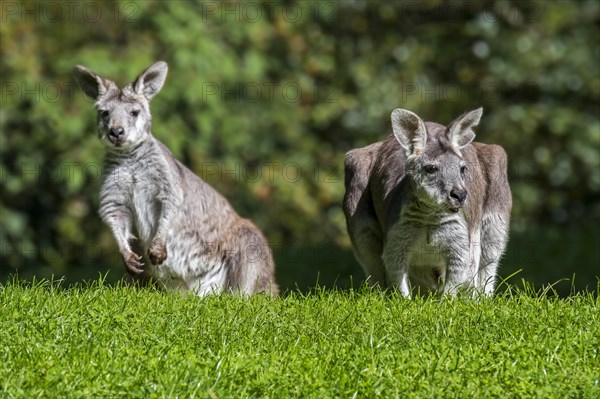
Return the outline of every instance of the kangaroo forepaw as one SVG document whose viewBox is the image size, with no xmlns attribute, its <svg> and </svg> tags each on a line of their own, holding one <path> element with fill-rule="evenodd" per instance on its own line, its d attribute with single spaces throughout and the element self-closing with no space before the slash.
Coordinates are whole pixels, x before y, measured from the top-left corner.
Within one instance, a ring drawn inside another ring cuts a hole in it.
<svg viewBox="0 0 600 399">
<path fill-rule="evenodd" d="M 136 274 L 140 274 L 143 272 L 143 268 L 141 268 L 145 265 L 141 262 L 142 257 L 133 252 L 130 252 L 124 259 L 127 268 L 131 273 Z"/>
<path fill-rule="evenodd" d="M 153 265 L 158 265 L 162 264 L 167 257 L 167 252 L 166 243 L 162 240 L 154 240 L 148 252 L 149 257 Z"/>
</svg>

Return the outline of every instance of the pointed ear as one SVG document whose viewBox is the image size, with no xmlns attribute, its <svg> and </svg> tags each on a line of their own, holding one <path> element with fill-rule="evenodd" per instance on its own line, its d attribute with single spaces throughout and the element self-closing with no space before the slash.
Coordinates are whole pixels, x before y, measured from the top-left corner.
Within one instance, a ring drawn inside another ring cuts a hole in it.
<svg viewBox="0 0 600 399">
<path fill-rule="evenodd" d="M 449 126 L 447 135 L 449 139 L 456 148 L 460 149 L 472 142 L 475 137 L 475 134 L 471 128 L 478 126 L 483 110 L 481 107 L 477 109 L 463 114 L 454 120 Z"/>
<path fill-rule="evenodd" d="M 168 69 L 167 63 L 163 61 L 159 61 L 149 67 L 136 78 L 132 84 L 134 92 L 144 95 L 148 101 L 149 100 L 160 91 L 165 81 Z"/>
<path fill-rule="evenodd" d="M 73 72 L 76 80 L 86 95 L 94 100 L 98 100 L 102 96 L 108 92 L 111 87 L 117 87 L 112 81 L 103 78 L 86 68 L 80 65 L 75 65 Z"/>
<path fill-rule="evenodd" d="M 407 110 L 397 108 L 391 114 L 391 121 L 394 135 L 400 144 L 405 150 L 407 156 L 414 155 L 418 155 L 424 151 L 427 141 L 427 131 L 424 123 L 421 118 L 414 113 Z"/>
</svg>

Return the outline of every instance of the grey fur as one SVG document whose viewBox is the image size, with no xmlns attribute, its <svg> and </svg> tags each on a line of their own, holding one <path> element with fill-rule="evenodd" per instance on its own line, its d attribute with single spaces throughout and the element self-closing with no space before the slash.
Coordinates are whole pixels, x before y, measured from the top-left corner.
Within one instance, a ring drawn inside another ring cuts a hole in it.
<svg viewBox="0 0 600 399">
<path fill-rule="evenodd" d="M 431 122 L 424 123 L 415 113 L 398 108 L 391 113 L 393 134 L 382 141 L 347 152 L 345 160 L 345 186 L 344 209 L 348 230 L 356 257 L 374 285 L 397 288 L 407 298 L 416 287 L 453 295 L 463 288 L 488 295 L 493 295 L 498 265 L 507 243 L 512 199 L 507 177 L 507 157 L 501 146 L 472 142 L 475 136 L 472 128 L 479 123 L 482 113 L 481 108 L 460 116 L 447 127 Z"/>
<path fill-rule="evenodd" d="M 226 199 L 172 156 L 171 152 L 152 135 L 149 100 L 160 91 L 167 75 L 167 63 L 160 61 L 149 67 L 132 82 L 121 89 L 113 82 L 103 78 L 82 66 L 75 66 L 75 77 L 86 94 L 96 101 L 95 105 L 98 112 L 98 136 L 107 149 L 105 160 L 105 178 L 100 195 L 100 216 L 112 231 L 129 272 L 137 276 L 151 277 L 168 289 L 192 290 L 199 295 L 238 291 L 249 294 L 260 292 L 277 294 L 278 290 L 274 276 L 274 264 L 270 250 L 264 237 L 256 226 L 236 213 Z"/>
</svg>

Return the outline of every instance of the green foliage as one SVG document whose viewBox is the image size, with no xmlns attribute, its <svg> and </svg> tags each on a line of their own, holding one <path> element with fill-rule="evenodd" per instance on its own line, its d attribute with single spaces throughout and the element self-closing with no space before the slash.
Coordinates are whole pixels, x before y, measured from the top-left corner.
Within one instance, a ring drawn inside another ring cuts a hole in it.
<svg viewBox="0 0 600 399">
<path fill-rule="evenodd" d="M 485 111 L 477 140 L 501 144 L 508 152 L 514 201 L 513 230 L 530 241 L 529 230 L 587 223 L 600 217 L 600 128 L 598 117 L 600 86 L 598 43 L 600 7 L 597 1 L 564 2 L 530 1 L 473 2 L 467 1 L 358 2 L 203 2 L 161 1 L 77 3 L 2 2 L 0 59 L 2 94 L 0 100 L 0 194 L 0 271 L 33 275 L 65 274 L 74 278 L 121 265 L 110 234 L 96 215 L 103 149 L 95 138 L 95 118 L 91 102 L 76 88 L 70 71 L 75 64 L 84 64 L 100 74 L 125 83 L 158 58 L 168 61 L 170 70 L 165 87 L 153 101 L 154 133 L 187 165 L 223 193 L 241 214 L 257 222 L 274 246 L 349 248 L 341 206 L 343 191 L 343 157 L 346 150 L 382 139 L 389 131 L 389 112 L 396 107 L 411 108 L 426 119 L 446 123 L 465 110 L 483 106 Z M 586 246 L 580 255 L 588 260 L 579 266 L 588 269 L 600 256 L 595 246 Z M 560 260 L 552 258 L 539 267 L 561 270 Z"/>
<path fill-rule="evenodd" d="M 28 285 L 15 281 L 0 287 L 0 340 L 5 348 L 0 355 L 0 397 L 24 397 L 239 397 L 344 397 L 373 398 L 378 397 L 435 398 L 495 397 L 594 398 L 600 394 L 600 309 L 597 295 L 581 293 L 562 300 L 548 294 L 512 290 L 494 299 L 472 300 L 403 299 L 397 295 L 364 288 L 358 291 L 317 290 L 306 296 L 294 292 L 278 299 L 259 296 L 248 298 L 227 296 L 203 298 L 119 286 L 107 287 L 100 280 L 86 286 L 66 290 L 45 280 Z"/>
</svg>

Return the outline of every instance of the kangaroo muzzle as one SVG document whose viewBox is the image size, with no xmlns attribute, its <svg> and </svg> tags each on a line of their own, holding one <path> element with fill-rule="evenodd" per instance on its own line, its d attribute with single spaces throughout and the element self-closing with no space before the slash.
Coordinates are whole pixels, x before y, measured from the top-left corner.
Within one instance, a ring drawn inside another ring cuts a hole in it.
<svg viewBox="0 0 600 399">
<path fill-rule="evenodd" d="M 125 140 L 125 132 L 123 128 L 124 127 L 114 127 L 109 130 L 108 137 L 111 142 L 116 145 L 118 145 L 122 144 Z"/>
<path fill-rule="evenodd" d="M 451 210 L 454 212 L 458 212 L 459 209 L 463 206 L 465 201 L 468 194 L 466 190 L 464 189 L 459 189 L 455 188 L 451 190 L 449 197 L 449 201 L 451 205 Z"/>
</svg>

